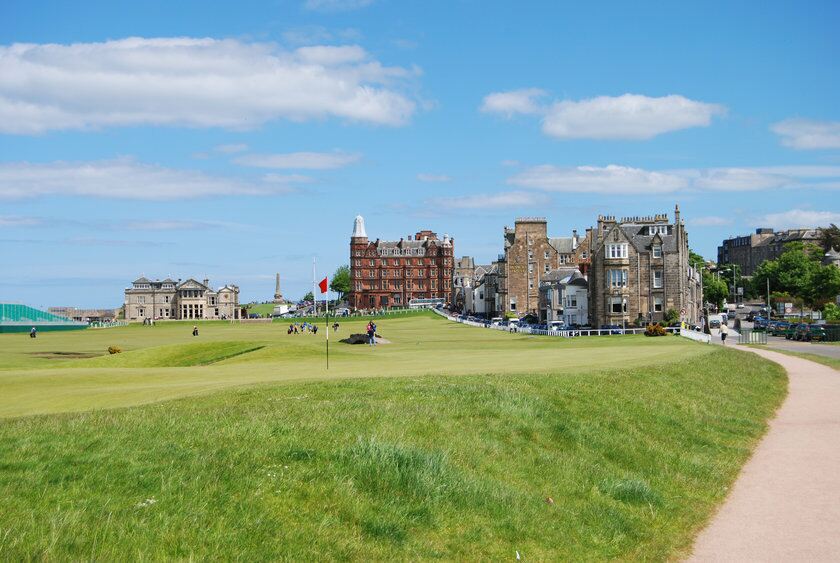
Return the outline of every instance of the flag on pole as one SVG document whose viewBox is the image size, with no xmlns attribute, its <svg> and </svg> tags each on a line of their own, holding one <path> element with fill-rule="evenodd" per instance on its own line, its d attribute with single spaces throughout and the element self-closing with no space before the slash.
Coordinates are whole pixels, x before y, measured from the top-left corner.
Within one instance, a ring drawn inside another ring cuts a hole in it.
<svg viewBox="0 0 840 563">
<path fill-rule="evenodd" d="M 324 279 L 320 281 L 318 285 L 320 290 L 321 294 L 327 293 L 328 287 L 328 280 L 326 276 Z"/>
</svg>

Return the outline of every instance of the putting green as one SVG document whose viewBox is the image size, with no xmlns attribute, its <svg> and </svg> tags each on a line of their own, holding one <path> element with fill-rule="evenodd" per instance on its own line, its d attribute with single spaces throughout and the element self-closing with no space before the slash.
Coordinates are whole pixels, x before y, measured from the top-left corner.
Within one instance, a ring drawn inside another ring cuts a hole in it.
<svg viewBox="0 0 840 563">
<path fill-rule="evenodd" d="M 553 373 L 643 366 L 710 353 L 709 347 L 674 337 L 650 338 L 639 336 L 584 337 L 572 339 L 511 334 L 452 323 L 430 314 L 419 316 L 378 320 L 379 331 L 391 344 L 372 347 L 343 345 L 337 341 L 353 332 L 362 332 L 366 320 L 343 321 L 338 332 L 331 334 L 329 371 L 326 367 L 325 333 L 288 335 L 286 323 L 260 324 L 201 323 L 199 337 L 191 336 L 191 323 L 161 323 L 153 327 L 138 325 L 112 329 L 43 334 L 36 339 L 16 334 L 0 334 L 0 416 L 6 417 L 131 406 L 205 393 L 237 386 L 277 382 L 349 378 L 442 375 Z M 108 346 L 119 346 L 124 353 L 107 356 Z"/>
</svg>

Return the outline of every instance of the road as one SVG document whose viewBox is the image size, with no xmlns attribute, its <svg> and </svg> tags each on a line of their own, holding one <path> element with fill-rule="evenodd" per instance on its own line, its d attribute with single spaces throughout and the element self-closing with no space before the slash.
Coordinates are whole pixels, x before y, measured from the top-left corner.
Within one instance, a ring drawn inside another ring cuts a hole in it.
<svg viewBox="0 0 840 563">
<path fill-rule="evenodd" d="M 813 343 L 788 340 L 782 337 L 776 337 L 768 336 L 767 348 L 795 352 L 799 352 L 819 355 L 831 358 L 840 359 L 840 345 Z"/>
</svg>

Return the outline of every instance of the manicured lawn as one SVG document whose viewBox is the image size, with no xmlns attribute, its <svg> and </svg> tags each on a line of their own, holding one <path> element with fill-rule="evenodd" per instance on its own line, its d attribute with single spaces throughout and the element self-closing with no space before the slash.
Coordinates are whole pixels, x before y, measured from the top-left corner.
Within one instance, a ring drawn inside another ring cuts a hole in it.
<svg viewBox="0 0 840 563">
<path fill-rule="evenodd" d="M 462 559 L 514 559 L 517 550 L 525 560 L 676 559 L 687 554 L 694 536 L 720 502 L 784 396 L 787 379 L 775 364 L 738 352 L 673 338 L 611 337 L 566 340 L 505 334 L 422 317 L 380 322 L 380 330 L 393 344 L 371 348 L 335 344 L 330 372 L 322 368 L 322 335 L 287 336 L 280 325 L 203 325 L 198 342 L 188 335 L 192 325 L 137 327 L 30 341 L 0 338 L 0 361 L 14 360 L 15 368 L 0 371 L 0 407 L 5 416 L 140 404 L 176 397 L 181 399 L 124 408 L 0 419 L 0 560 L 43 559 Z M 101 353 L 108 344 L 122 344 L 129 351 L 116 356 L 70 360 L 31 356 L 31 351 Z"/>
<path fill-rule="evenodd" d="M 379 319 L 378 332 L 393 343 L 372 349 L 366 346 L 350 346 L 336 341 L 352 332 L 363 332 L 367 319 L 341 321 L 340 332 L 332 334 L 330 370 L 326 370 L 324 333 L 287 335 L 287 323 L 237 324 L 222 322 L 201 323 L 199 338 L 191 337 L 192 323 L 160 323 L 153 327 L 134 325 L 124 328 L 43 334 L 33 341 L 25 334 L 0 334 L 0 366 L 10 366 L 0 370 L 0 417 L 129 406 L 209 392 L 231 387 L 261 383 L 343 378 L 500 373 L 554 373 L 606 367 L 630 367 L 710 352 L 708 348 L 674 337 L 651 339 L 640 336 L 564 339 L 510 334 L 451 323 L 427 313 L 419 316 Z M 112 356 L 106 355 L 108 346 L 118 346 L 125 352 Z"/>
</svg>

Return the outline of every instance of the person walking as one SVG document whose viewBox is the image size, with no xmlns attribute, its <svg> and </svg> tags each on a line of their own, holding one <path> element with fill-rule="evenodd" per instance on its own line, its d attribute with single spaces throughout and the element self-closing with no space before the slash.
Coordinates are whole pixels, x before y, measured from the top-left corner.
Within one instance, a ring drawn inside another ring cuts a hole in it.
<svg viewBox="0 0 840 563">
<path fill-rule="evenodd" d="M 30 333 L 30 338 L 34 338 L 33 339 L 37 337 L 37 331 L 36 327 L 32 327 Z"/>
<path fill-rule="evenodd" d="M 313 325 L 312 327 L 312 331 L 314 335 L 317 335 L 318 327 L 317 325 Z"/>
<path fill-rule="evenodd" d="M 193 336 L 196 337 L 200 334 L 199 333 L 197 325 L 194 325 L 192 333 Z"/>
<path fill-rule="evenodd" d="M 725 323 L 721 323 L 720 334 L 722 345 L 726 346 L 725 345 L 725 341 L 728 334 L 728 327 Z"/>
</svg>

